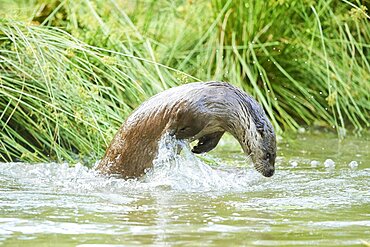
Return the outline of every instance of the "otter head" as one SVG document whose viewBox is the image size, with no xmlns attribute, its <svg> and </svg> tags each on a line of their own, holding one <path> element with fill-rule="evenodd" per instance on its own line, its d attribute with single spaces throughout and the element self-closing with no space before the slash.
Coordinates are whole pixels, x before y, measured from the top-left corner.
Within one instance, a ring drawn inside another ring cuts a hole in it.
<svg viewBox="0 0 370 247">
<path fill-rule="evenodd" d="M 270 177 L 274 174 L 275 170 L 276 146 L 276 137 L 272 126 L 268 119 L 264 119 L 265 121 L 260 120 L 250 125 L 254 125 L 255 127 L 247 130 L 244 136 L 244 140 L 240 142 L 246 154 L 250 155 L 252 159 L 255 169 L 259 172 L 266 177 Z"/>
<path fill-rule="evenodd" d="M 251 149 L 251 156 L 256 170 L 260 172 L 264 177 L 270 177 L 274 174 L 275 170 L 276 148 L 276 137 L 273 128 L 269 122 L 260 125 L 256 125 L 257 130 L 256 143 Z"/>
</svg>

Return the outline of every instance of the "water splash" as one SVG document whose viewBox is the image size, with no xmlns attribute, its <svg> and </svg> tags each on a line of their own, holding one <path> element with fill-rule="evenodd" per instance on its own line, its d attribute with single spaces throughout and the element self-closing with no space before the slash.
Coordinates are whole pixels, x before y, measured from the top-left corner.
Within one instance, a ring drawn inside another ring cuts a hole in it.
<svg viewBox="0 0 370 247">
<path fill-rule="evenodd" d="M 0 166 L 0 173 L 2 178 L 8 178 L 17 181 L 18 186 L 36 186 L 50 190 L 60 192 L 71 192 L 75 193 L 96 192 L 103 192 L 126 193 L 134 191 L 138 189 L 142 191 L 161 189 L 171 189 L 179 191 L 242 191 L 248 189 L 251 184 L 255 183 L 263 177 L 253 169 L 240 168 L 219 164 L 215 167 L 212 167 L 193 154 L 188 142 L 179 140 L 167 134 L 162 137 L 159 143 L 159 150 L 157 158 L 153 162 L 153 168 L 149 169 L 144 177 L 137 179 L 126 180 L 113 177 L 109 177 L 101 175 L 93 169 L 90 169 L 78 163 L 71 167 L 66 163 L 61 164 L 53 163 L 30 164 L 20 163 L 7 163 Z"/>
<path fill-rule="evenodd" d="M 218 167 L 212 167 L 193 154 L 188 142 L 179 140 L 167 134 L 165 134 L 159 143 L 159 150 L 157 158 L 153 162 L 153 167 L 145 176 L 144 181 L 154 186 L 162 186 L 177 190 L 188 191 L 226 191 L 233 190 L 240 191 L 248 188 L 250 184 L 256 181 L 260 176 L 256 171 L 237 168 L 229 169 L 225 168 L 220 163 Z"/>
<path fill-rule="evenodd" d="M 288 146 L 280 144 L 281 149 L 277 160 L 278 170 L 272 178 L 265 178 L 251 167 L 239 168 L 235 166 L 239 162 L 244 163 L 244 158 L 232 152 L 227 152 L 223 161 L 218 160 L 209 166 L 209 156 L 195 156 L 191 151 L 188 143 L 166 136 L 160 142 L 159 154 L 152 167 L 144 177 L 137 180 L 126 180 L 99 175 L 94 169 L 89 169 L 80 164 L 44 164 L 0 163 L 0 244 L 11 245 L 34 246 L 42 245 L 41 241 L 55 242 L 61 245 L 74 245 L 91 243 L 119 245 L 123 243 L 130 245 L 147 244 L 161 247 L 171 240 L 190 245 L 202 232 L 200 240 L 203 246 L 217 241 L 221 245 L 226 245 L 238 238 L 243 240 L 238 245 L 337 245 L 353 245 L 360 244 L 358 238 L 366 239 L 370 223 L 368 219 L 370 200 L 370 173 L 368 149 L 368 143 L 363 141 L 341 148 L 340 156 L 336 155 L 336 147 L 325 138 L 313 141 L 301 140 Z M 293 229 L 311 238 L 299 240 L 295 236 L 285 234 Z M 337 165 L 332 169 L 325 167 L 324 161 L 331 157 Z M 279 236 L 279 240 L 269 238 L 274 235 Z M 220 235 L 225 242 L 220 242 Z"/>
</svg>

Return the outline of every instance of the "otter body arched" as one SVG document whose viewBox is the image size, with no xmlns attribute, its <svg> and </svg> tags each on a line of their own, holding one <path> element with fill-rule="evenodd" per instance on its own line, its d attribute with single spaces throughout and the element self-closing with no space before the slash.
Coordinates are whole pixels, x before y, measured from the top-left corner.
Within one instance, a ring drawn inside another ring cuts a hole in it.
<svg viewBox="0 0 370 247">
<path fill-rule="evenodd" d="M 262 108 L 253 98 L 237 88 L 227 83 L 217 82 L 201 82 L 197 83 L 190 83 L 167 90 L 154 96 L 145 102 L 132 113 L 121 127 L 113 139 L 103 158 L 97 166 L 97 170 L 105 174 L 117 174 L 126 178 L 142 176 L 146 169 L 152 167 L 152 163 L 158 153 L 158 142 L 165 131 L 179 139 L 198 140 L 198 144 L 192 149 L 193 153 L 201 153 L 210 151 L 217 145 L 224 132 L 229 132 L 239 141 L 245 153 L 251 156 L 257 170 L 265 176 L 272 176 L 274 172 L 274 165 L 276 154 L 276 144 L 274 131 Z"/>
</svg>

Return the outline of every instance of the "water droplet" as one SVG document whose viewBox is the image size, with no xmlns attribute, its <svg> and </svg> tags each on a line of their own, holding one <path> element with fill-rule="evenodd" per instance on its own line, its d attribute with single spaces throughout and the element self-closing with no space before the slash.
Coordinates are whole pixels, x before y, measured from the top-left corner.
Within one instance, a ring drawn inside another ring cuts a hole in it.
<svg viewBox="0 0 370 247">
<path fill-rule="evenodd" d="M 294 96 L 293 94 L 293 98 L 296 98 L 295 94 Z"/>
<path fill-rule="evenodd" d="M 291 166 L 294 168 L 298 166 L 298 162 L 296 161 L 290 161 Z"/>
<path fill-rule="evenodd" d="M 320 162 L 316 160 L 313 160 L 310 162 L 312 168 L 313 167 L 317 167 L 320 163 Z"/>
<path fill-rule="evenodd" d="M 331 168 L 335 167 L 335 162 L 331 159 L 326 159 L 324 163 L 324 166 L 327 168 Z"/>
<path fill-rule="evenodd" d="M 352 169 L 354 169 L 358 167 L 358 162 L 356 161 L 352 161 L 347 165 Z"/>
</svg>

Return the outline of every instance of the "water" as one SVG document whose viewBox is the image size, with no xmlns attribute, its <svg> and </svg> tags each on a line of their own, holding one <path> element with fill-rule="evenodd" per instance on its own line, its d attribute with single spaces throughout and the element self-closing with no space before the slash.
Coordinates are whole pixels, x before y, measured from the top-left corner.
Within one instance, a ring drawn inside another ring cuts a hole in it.
<svg viewBox="0 0 370 247">
<path fill-rule="evenodd" d="M 279 145 L 276 175 L 267 179 L 256 172 L 241 153 L 237 144 L 226 138 L 216 150 L 205 156 L 193 156 L 184 142 L 179 144 L 183 149 L 181 156 L 175 155 L 177 146 L 168 141 L 162 143 L 161 156 L 155 162 L 155 169 L 149 172 L 147 176 L 137 181 L 127 181 L 99 176 L 92 170 L 78 164 L 74 166 L 66 164 L 36 164 L 0 163 L 0 245 L 7 246 L 226 246 L 234 245 L 241 246 L 363 246 L 370 242 L 370 137 L 349 137 L 340 143 L 332 134 L 309 134 L 292 139 L 280 140 Z"/>
</svg>

